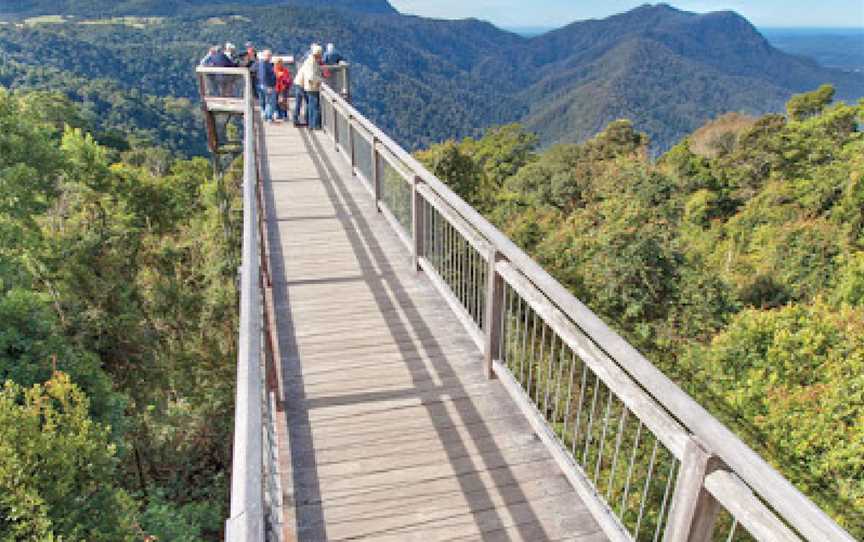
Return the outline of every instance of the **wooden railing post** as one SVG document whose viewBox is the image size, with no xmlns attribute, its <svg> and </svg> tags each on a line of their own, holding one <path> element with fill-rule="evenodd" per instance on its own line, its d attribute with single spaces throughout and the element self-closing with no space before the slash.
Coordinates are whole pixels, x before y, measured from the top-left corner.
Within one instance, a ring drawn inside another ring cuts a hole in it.
<svg viewBox="0 0 864 542">
<path fill-rule="evenodd" d="M 348 137 L 348 148 L 349 152 L 352 175 L 353 177 L 355 175 L 356 157 L 355 158 L 354 131 L 352 125 L 353 119 L 353 115 L 349 113 L 347 117 Z"/>
<path fill-rule="evenodd" d="M 500 252 L 493 247 L 487 255 L 488 265 L 485 306 L 485 316 L 484 320 L 485 332 L 484 363 L 484 371 L 488 379 L 494 378 L 493 363 L 496 353 L 500 352 L 502 329 L 504 280 L 497 271 L 497 264 L 501 258 Z"/>
<path fill-rule="evenodd" d="M 371 167 L 372 171 L 372 178 L 374 197 L 377 211 L 381 213 L 381 206 L 380 206 L 382 190 L 381 189 L 381 176 L 382 172 L 380 171 L 378 158 L 379 154 L 377 148 L 379 143 L 379 139 L 373 135 L 371 149 L 372 161 Z"/>
<path fill-rule="evenodd" d="M 343 83 L 342 96 L 347 102 L 351 103 L 351 95 L 350 82 L 349 67 L 344 65 L 342 72 L 343 76 Z"/>
<path fill-rule="evenodd" d="M 721 506 L 704 487 L 705 478 L 715 466 L 716 459 L 701 448 L 696 441 L 691 438 L 685 448 L 668 518 L 668 524 L 664 537 L 664 542 L 711 542 L 717 517 Z"/>
<path fill-rule="evenodd" d="M 424 214 L 424 200 L 418 188 L 422 182 L 420 178 L 414 175 L 412 185 L 412 210 L 413 226 L 412 230 L 413 242 L 413 265 L 416 272 L 421 270 L 419 262 L 420 258 L 425 255 L 425 249 L 424 245 L 425 233 L 424 229 L 425 225 Z"/>
<path fill-rule="evenodd" d="M 338 121 L 338 113 L 335 99 L 331 101 L 333 125 L 332 133 L 334 144 L 335 149 L 338 153 L 339 149 Z"/>
</svg>

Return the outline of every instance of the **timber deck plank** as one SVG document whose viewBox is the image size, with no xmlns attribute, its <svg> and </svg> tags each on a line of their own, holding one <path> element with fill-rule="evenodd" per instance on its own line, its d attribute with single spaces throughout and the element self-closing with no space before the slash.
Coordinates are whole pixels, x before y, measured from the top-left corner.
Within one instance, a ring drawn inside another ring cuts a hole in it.
<svg viewBox="0 0 864 542">
<path fill-rule="evenodd" d="M 287 531 L 301 541 L 350 540 L 402 541 L 469 540 L 500 541 L 605 541 L 598 526 L 501 384 L 483 376 L 481 352 L 428 278 L 412 269 L 410 254 L 370 197 L 369 191 L 351 172 L 327 135 L 278 124 L 265 126 L 262 159 L 274 308 L 284 389 L 280 452 Z"/>
</svg>

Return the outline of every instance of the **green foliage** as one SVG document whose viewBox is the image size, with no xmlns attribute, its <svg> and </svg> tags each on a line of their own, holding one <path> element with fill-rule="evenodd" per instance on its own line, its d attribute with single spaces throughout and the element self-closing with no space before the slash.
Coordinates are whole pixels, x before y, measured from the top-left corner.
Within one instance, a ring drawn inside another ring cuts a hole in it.
<svg viewBox="0 0 864 542">
<path fill-rule="evenodd" d="M 529 160 L 499 185 L 481 182 L 490 165 L 465 150 L 484 146 L 484 139 L 431 148 L 420 155 L 427 159 L 459 151 L 460 174 L 447 182 L 472 202 L 489 202 L 483 212 L 566 286 L 698 400 L 725 421 L 856 536 L 864 535 L 864 481 L 862 437 L 864 375 L 864 265 L 862 229 L 864 222 L 864 136 L 858 128 L 864 105 L 827 104 L 831 93 L 822 88 L 809 113 L 790 120 L 772 114 L 756 119 L 725 117 L 679 143 L 655 162 L 646 157 L 647 140 L 627 122 L 617 122 L 582 145 L 558 145 Z M 733 133 L 719 149 L 708 144 L 717 133 Z M 798 98 L 789 105 L 799 111 L 803 106 Z M 510 364 L 522 362 L 518 349 Z"/>
<path fill-rule="evenodd" d="M 526 132 L 520 125 L 512 124 L 491 129 L 479 140 L 467 138 L 458 143 L 451 140 L 417 153 L 417 158 L 423 163 L 438 177 L 446 182 L 470 204 L 482 212 L 489 212 L 496 202 L 487 197 L 501 189 L 505 180 L 536 159 L 535 151 L 538 141 L 536 135 Z"/>
<path fill-rule="evenodd" d="M 860 251 L 844 256 L 841 261 L 842 265 L 840 268 L 838 284 L 835 294 L 835 298 L 838 303 L 860 306 L 864 305 L 864 251 Z"/>
<path fill-rule="evenodd" d="M 222 531 L 229 457 L 237 317 L 234 275 L 237 266 L 238 218 L 225 212 L 239 203 L 239 174 L 236 167 L 218 182 L 211 178 L 211 165 L 205 160 L 177 161 L 165 150 L 143 147 L 122 154 L 104 146 L 82 128 L 59 123 L 56 113 L 23 114 L 43 99 L 42 95 L 0 93 L 0 126 L 8 127 L 0 137 L 0 179 L 0 203 L 0 223 L 10 235 L 0 236 L 0 380 L 27 387 L 45 382 L 59 369 L 75 384 L 75 417 L 69 424 L 95 443 L 110 442 L 111 467 L 99 470 L 106 491 L 122 487 L 124 502 L 115 506 L 94 500 L 112 511 L 103 515 L 122 529 L 142 512 L 143 531 L 173 538 L 170 523 L 182 520 L 190 540 L 210 539 Z M 63 540 L 121 540 L 144 534 L 92 527 L 99 515 L 82 505 L 94 518 L 68 513 L 68 525 L 60 521 L 41 487 L 12 494 L 0 508 L 0 533 L 6 521 L 15 521 L 15 529 L 41 540 L 63 535 Z M 82 478 L 64 482 L 61 502 L 88 501 L 92 484 Z M 17 454 L 27 454 L 29 440 L 3 436 L 0 440 Z M 67 476 L 75 464 L 48 464 L 44 476 Z M 23 511 L 7 514 L 4 506 Z M 73 104 L 69 119 L 78 118 Z"/>
<path fill-rule="evenodd" d="M 134 541 L 137 537 L 135 504 L 127 493 L 117 486 L 115 476 L 117 465 L 114 445 L 109 443 L 108 430 L 89 419 L 87 398 L 64 373 L 56 373 L 47 383 L 26 389 L 8 380 L 0 394 L 0 538 L 5 541 L 34 540 L 57 540 Z"/>
<path fill-rule="evenodd" d="M 222 521 L 221 508 L 206 502 L 197 502 L 179 506 L 166 498 L 160 491 L 150 497 L 147 508 L 142 514 L 140 519 L 143 530 L 158 541 L 162 540 L 176 542 L 198 542 L 202 540 L 205 526 L 211 526 Z"/>
<path fill-rule="evenodd" d="M 820 114 L 825 108 L 834 99 L 835 90 L 832 86 L 827 84 L 819 87 L 816 91 L 794 95 L 787 103 L 787 114 L 791 120 L 800 121 Z"/>
<path fill-rule="evenodd" d="M 721 412 L 748 420 L 771 451 L 771 459 L 791 476 L 801 489 L 812 495 L 840 521 L 859 533 L 864 526 L 859 512 L 864 508 L 864 461 L 864 411 L 861 407 L 864 402 L 864 311 L 860 306 L 837 309 L 818 300 L 810 306 L 792 305 L 772 311 L 747 310 L 736 316 L 727 329 L 713 339 L 709 345 L 697 346 L 681 359 L 723 404 Z"/>
</svg>

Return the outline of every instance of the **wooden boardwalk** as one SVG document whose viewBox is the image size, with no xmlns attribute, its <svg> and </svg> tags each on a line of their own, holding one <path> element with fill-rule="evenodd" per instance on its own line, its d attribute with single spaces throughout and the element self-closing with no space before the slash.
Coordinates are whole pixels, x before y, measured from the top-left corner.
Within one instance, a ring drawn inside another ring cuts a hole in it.
<svg viewBox="0 0 864 542">
<path fill-rule="evenodd" d="M 279 124 L 265 127 L 262 158 L 279 356 L 281 360 L 285 410 L 280 422 L 280 450 L 287 538 L 305 541 L 344 540 L 406 541 L 468 540 L 537 542 L 547 540 L 602 541 L 604 535 L 501 384 L 483 377 L 481 354 L 428 279 L 411 269 L 411 256 L 375 206 L 369 193 L 338 154 L 328 136 Z"/>
</svg>

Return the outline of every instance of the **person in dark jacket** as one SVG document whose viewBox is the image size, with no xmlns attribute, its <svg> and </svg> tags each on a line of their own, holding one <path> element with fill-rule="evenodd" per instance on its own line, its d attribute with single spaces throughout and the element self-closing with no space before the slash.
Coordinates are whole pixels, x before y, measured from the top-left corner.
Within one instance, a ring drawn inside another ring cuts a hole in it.
<svg viewBox="0 0 864 542">
<path fill-rule="evenodd" d="M 213 67 L 213 60 L 219 52 L 219 46 L 214 46 L 209 48 L 208 53 L 203 57 L 199 63 L 200 66 L 209 67 Z"/>
<path fill-rule="evenodd" d="M 276 103 L 277 97 L 276 88 L 277 79 L 272 61 L 272 52 L 269 50 L 265 50 L 258 62 L 258 66 L 257 77 L 260 90 L 264 98 L 265 105 L 263 114 L 265 122 L 272 122 L 276 109 Z"/>
<path fill-rule="evenodd" d="M 237 67 L 237 64 L 223 51 L 219 51 L 212 59 L 212 66 L 216 67 L 229 68 Z"/>
<path fill-rule="evenodd" d="M 215 80 L 220 96 L 227 97 L 237 96 L 236 76 L 224 75 L 220 75 L 215 76 Z M 220 50 L 215 55 L 211 57 L 211 66 L 219 68 L 233 68 L 238 66 L 236 64 L 225 51 Z"/>
</svg>

